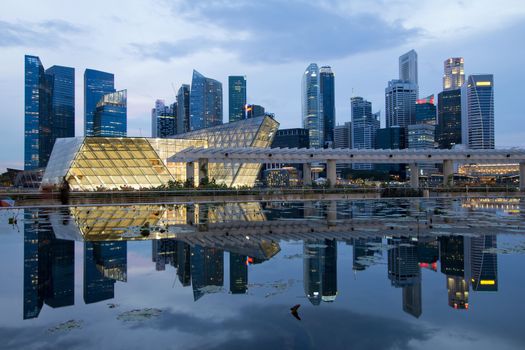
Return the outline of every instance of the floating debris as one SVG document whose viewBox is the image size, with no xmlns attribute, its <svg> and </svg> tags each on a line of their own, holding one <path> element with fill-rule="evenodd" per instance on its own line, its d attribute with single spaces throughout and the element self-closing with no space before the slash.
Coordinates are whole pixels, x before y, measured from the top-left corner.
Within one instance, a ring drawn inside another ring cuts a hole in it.
<svg viewBox="0 0 525 350">
<path fill-rule="evenodd" d="M 146 308 L 142 309 L 137 309 L 129 311 L 124 312 L 117 316 L 117 319 L 126 322 L 139 322 L 144 321 L 160 316 L 162 310 L 154 308 Z"/>
<path fill-rule="evenodd" d="M 120 306 L 119 304 L 111 303 L 106 304 L 108 305 L 108 308 L 116 308 Z"/>
<path fill-rule="evenodd" d="M 56 326 L 49 329 L 48 328 L 48 332 L 52 333 L 61 332 L 68 332 L 74 329 L 78 329 L 82 328 L 83 321 L 79 320 L 68 320 L 68 321 L 61 323 Z"/>
</svg>

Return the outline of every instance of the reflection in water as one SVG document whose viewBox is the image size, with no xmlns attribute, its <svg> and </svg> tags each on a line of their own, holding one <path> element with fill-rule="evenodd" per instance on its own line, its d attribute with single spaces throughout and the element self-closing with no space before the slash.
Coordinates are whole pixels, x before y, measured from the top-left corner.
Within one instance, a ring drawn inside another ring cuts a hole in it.
<svg viewBox="0 0 525 350">
<path fill-rule="evenodd" d="M 229 293 L 233 295 L 248 294 L 249 266 L 269 260 L 279 253 L 281 241 L 303 241 L 303 278 L 304 294 L 313 305 L 337 301 L 338 241 L 352 246 L 352 271 L 362 273 L 387 256 L 387 277 L 393 287 L 401 289 L 403 311 L 417 318 L 422 315 L 422 268 L 437 271 L 438 263 L 445 278 L 449 306 L 455 309 L 469 309 L 469 289 L 477 292 L 498 290 L 497 240 L 496 228 L 506 227 L 516 232 L 521 232 L 512 215 L 500 216 L 496 222 L 485 212 L 481 215 L 472 209 L 472 199 L 466 205 L 446 205 L 438 201 L 396 202 L 371 202 L 244 203 L 171 205 L 144 205 L 73 207 L 69 209 L 26 209 L 24 216 L 24 319 L 38 317 L 44 303 L 54 308 L 74 305 L 74 241 L 84 241 L 84 303 L 89 304 L 115 298 L 115 282 L 127 282 L 127 240 L 152 240 L 152 261 L 157 272 L 172 266 L 182 287 L 192 287 L 194 302 L 208 294 L 224 291 L 224 252 L 229 254 Z"/>
</svg>

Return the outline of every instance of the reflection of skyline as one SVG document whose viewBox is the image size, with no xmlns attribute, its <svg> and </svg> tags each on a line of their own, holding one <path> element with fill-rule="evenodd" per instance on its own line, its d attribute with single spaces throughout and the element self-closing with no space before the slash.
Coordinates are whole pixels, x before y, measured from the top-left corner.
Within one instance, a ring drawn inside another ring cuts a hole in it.
<svg viewBox="0 0 525 350">
<path fill-rule="evenodd" d="M 334 302 L 337 295 L 337 244 L 336 240 L 309 240 L 304 242 L 303 255 L 304 255 L 303 262 L 304 267 L 303 274 L 304 290 L 307 297 L 313 305 L 319 305 L 321 301 L 326 302 Z"/>
</svg>

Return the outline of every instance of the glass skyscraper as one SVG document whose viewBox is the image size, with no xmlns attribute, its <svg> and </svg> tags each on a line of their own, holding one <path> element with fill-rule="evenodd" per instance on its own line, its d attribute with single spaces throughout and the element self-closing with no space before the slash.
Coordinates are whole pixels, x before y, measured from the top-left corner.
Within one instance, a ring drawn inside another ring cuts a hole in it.
<svg viewBox="0 0 525 350">
<path fill-rule="evenodd" d="M 360 97 L 351 97 L 352 131 L 351 140 L 353 149 L 375 149 L 375 139 L 377 131 L 380 127 L 380 123 L 378 114 L 372 114 L 372 103 Z M 368 170 L 373 169 L 373 165 L 368 163 L 353 163 L 352 168 L 359 170 Z"/>
<path fill-rule="evenodd" d="M 84 136 L 94 136 L 94 122 L 95 112 L 97 105 L 104 95 L 115 92 L 114 83 L 114 75 L 111 73 L 104 72 L 91 69 L 86 69 L 84 73 Z"/>
<path fill-rule="evenodd" d="M 94 116 L 93 125 L 93 136 L 102 137 L 125 137 L 127 134 L 127 90 L 123 90 L 104 95 L 97 105 Z"/>
<path fill-rule="evenodd" d="M 176 128 L 177 134 L 188 132 L 190 129 L 190 86 L 184 83 L 179 89 L 176 97 L 177 103 L 177 126 Z"/>
<path fill-rule="evenodd" d="M 417 100 L 415 109 L 416 115 L 416 124 L 423 124 L 436 125 L 436 107 L 434 103 L 434 94 L 427 97 Z"/>
<path fill-rule="evenodd" d="M 324 137 L 324 129 L 321 105 L 320 83 L 319 76 L 319 69 L 316 63 L 312 63 L 307 68 L 303 75 L 302 86 L 302 123 L 304 128 L 309 130 L 310 146 L 312 148 L 321 148 L 323 145 Z"/>
<path fill-rule="evenodd" d="M 386 127 L 394 126 L 405 127 L 411 124 L 415 124 L 415 108 L 418 91 L 418 86 L 413 83 L 401 80 L 390 80 L 385 92 Z"/>
<path fill-rule="evenodd" d="M 453 57 L 455 58 L 450 58 L 444 61 L 443 89 L 445 91 L 453 90 L 461 88 L 465 80 L 464 69 L 464 59 L 461 57 Z"/>
<path fill-rule="evenodd" d="M 223 123 L 223 110 L 222 85 L 219 81 L 205 77 L 194 69 L 193 73 L 190 97 L 190 130 L 192 131 L 219 125 Z"/>
<path fill-rule="evenodd" d="M 245 118 L 244 108 L 247 102 L 246 83 L 246 76 L 229 76 L 228 84 L 229 94 L 229 122 L 237 121 Z"/>
<path fill-rule="evenodd" d="M 455 89 L 453 90 L 449 90 L 443 91 L 438 94 L 438 121 L 436 129 L 436 140 L 438 143 L 440 149 L 451 149 L 454 145 L 462 143 L 461 108 L 461 89 Z"/>
<path fill-rule="evenodd" d="M 404 54 L 399 57 L 399 79 L 403 81 L 410 82 L 410 83 L 418 85 L 418 69 L 417 54 L 415 50 L 411 50 Z"/>
<path fill-rule="evenodd" d="M 320 89 L 322 105 L 324 144 L 331 143 L 333 148 L 334 139 L 335 117 L 335 87 L 334 82 L 335 78 L 330 66 L 324 66 L 320 68 Z"/>
<path fill-rule="evenodd" d="M 45 167 L 48 161 L 56 138 L 67 137 L 74 137 L 74 68 L 59 66 L 54 66 L 46 70 L 37 56 L 25 55 L 25 101 L 24 170 L 30 170 Z"/>
<path fill-rule="evenodd" d="M 165 138 L 169 136 L 175 135 L 177 132 L 176 128 L 177 126 L 177 103 L 175 102 L 174 104 L 166 106 L 164 100 L 158 100 L 155 102 L 155 106 L 152 110 L 152 137 L 157 138 Z"/>
<path fill-rule="evenodd" d="M 494 149 L 495 145 L 494 128 L 494 83 L 492 74 L 483 74 L 479 75 L 470 75 L 467 82 L 463 85 L 461 94 L 462 96 L 462 142 L 470 148 L 475 149 Z"/>
</svg>

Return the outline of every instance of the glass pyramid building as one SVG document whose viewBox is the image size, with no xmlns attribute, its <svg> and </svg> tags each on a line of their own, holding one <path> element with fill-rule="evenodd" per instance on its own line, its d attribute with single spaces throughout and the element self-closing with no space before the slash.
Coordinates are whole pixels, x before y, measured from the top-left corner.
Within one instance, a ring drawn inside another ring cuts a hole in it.
<svg viewBox="0 0 525 350">
<path fill-rule="evenodd" d="M 190 147 L 269 147 L 280 124 L 270 117 L 266 116 L 221 125 L 188 133 L 177 135 L 167 139 L 132 137 L 81 137 L 57 139 L 42 181 L 42 188 L 59 187 L 65 178 L 71 189 L 77 191 L 140 189 L 154 188 L 166 184 L 170 181 L 186 181 L 186 163 L 170 162 L 169 158 L 178 152 Z M 214 179 L 216 183 L 234 187 L 245 186 L 253 186 L 262 164 L 243 164 L 231 163 L 209 163 L 208 176 L 210 180 Z M 195 169 L 195 178 L 198 178 L 198 169 Z"/>
</svg>

